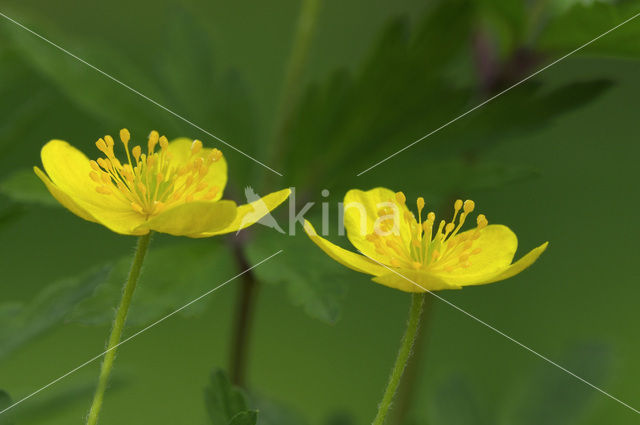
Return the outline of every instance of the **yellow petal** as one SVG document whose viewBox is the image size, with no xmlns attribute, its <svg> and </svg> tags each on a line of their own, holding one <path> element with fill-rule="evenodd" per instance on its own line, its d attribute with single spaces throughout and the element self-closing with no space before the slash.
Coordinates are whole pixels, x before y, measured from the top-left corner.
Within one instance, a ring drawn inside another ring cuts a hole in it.
<svg viewBox="0 0 640 425">
<path fill-rule="evenodd" d="M 219 189 L 217 195 L 211 200 L 215 201 L 220 200 L 227 182 L 227 164 L 223 155 L 216 162 L 212 163 L 207 174 L 203 179 L 211 186 L 215 186 Z M 193 139 L 183 138 L 179 138 L 171 141 L 167 147 L 172 156 L 171 161 L 176 164 L 183 165 L 187 163 L 191 157 L 191 147 L 193 143 Z M 203 148 L 196 156 L 206 159 L 213 149 L 209 148 Z"/>
<path fill-rule="evenodd" d="M 248 204 L 238 206 L 237 210 L 237 214 L 234 220 L 224 228 L 219 230 L 205 232 L 201 237 L 205 237 L 235 232 L 250 226 L 261 219 L 287 199 L 292 191 L 287 188 L 270 194 Z"/>
<path fill-rule="evenodd" d="M 138 230 L 152 230 L 177 236 L 200 237 L 205 237 L 204 232 L 224 228 L 232 222 L 236 215 L 237 211 L 236 205 L 233 201 L 196 201 L 175 206 L 153 217 L 147 222 L 140 226 Z"/>
<path fill-rule="evenodd" d="M 80 151 L 64 141 L 58 140 L 51 140 L 41 149 L 41 159 L 46 172 L 54 185 L 69 197 L 79 208 L 83 210 L 97 222 L 117 233 L 132 235 L 146 234 L 149 230 L 139 231 L 138 227 L 145 221 L 145 217 L 134 211 L 128 203 L 121 198 L 111 195 L 100 194 L 96 190 L 96 184 L 89 176 L 91 169 L 88 158 Z"/>
<path fill-rule="evenodd" d="M 34 172 L 43 182 L 54 198 L 70 211 L 76 215 L 88 221 L 97 222 L 86 210 L 81 207 L 69 196 L 54 184 L 44 172 L 37 167 L 34 167 Z"/>
<path fill-rule="evenodd" d="M 530 266 L 531 266 L 546 249 L 548 245 L 548 242 L 545 243 L 532 250 L 524 256 L 514 263 L 510 265 L 507 269 L 496 275 L 486 280 L 475 283 L 475 285 L 491 283 L 503 280 L 514 276 Z"/>
<path fill-rule="evenodd" d="M 389 259 L 377 252 L 374 244 L 366 239 L 367 235 L 372 233 L 376 230 L 380 232 L 378 211 L 385 207 L 390 207 L 398 214 L 397 221 L 398 227 L 397 231 L 405 244 L 409 246 L 411 239 L 410 228 L 403 216 L 408 210 L 407 206 L 397 203 L 394 192 L 385 188 L 376 188 L 368 191 L 354 190 L 348 191 L 344 199 L 344 222 L 348 238 L 355 247 L 366 256 L 389 266 Z"/>
<path fill-rule="evenodd" d="M 353 270 L 372 275 L 377 275 L 384 274 L 387 270 L 382 266 L 377 264 L 364 256 L 344 249 L 319 236 L 311 224 L 305 220 L 304 229 L 307 234 L 313 242 L 317 245 L 330 257 L 341 264 Z"/>
<path fill-rule="evenodd" d="M 451 284 L 463 286 L 477 284 L 502 272 L 510 265 L 517 248 L 517 237 L 509 228 L 503 225 L 490 225 L 480 230 L 480 236 L 474 243 L 471 249 L 480 248 L 480 252 L 469 257 L 470 267 L 458 267 L 448 272 L 438 267 L 438 262 L 431 263 L 432 272 Z M 449 243 L 453 242 L 457 239 L 467 237 L 478 230 L 473 229 L 455 236 Z"/>
<path fill-rule="evenodd" d="M 53 183 L 74 200 L 81 200 L 103 208 L 112 208 L 121 209 L 130 207 L 121 200 L 115 197 L 102 195 L 96 191 L 97 184 L 89 177 L 91 170 L 89 160 L 83 153 L 65 141 L 59 140 L 51 140 L 41 149 L 41 157 L 44 169 Z"/>
<path fill-rule="evenodd" d="M 436 275 L 431 274 L 423 270 L 419 270 L 396 268 L 388 268 L 385 274 L 371 279 L 375 282 L 389 287 L 407 292 L 419 292 L 434 291 L 446 289 L 460 289 L 460 286 L 453 284 L 447 282 Z"/>
</svg>

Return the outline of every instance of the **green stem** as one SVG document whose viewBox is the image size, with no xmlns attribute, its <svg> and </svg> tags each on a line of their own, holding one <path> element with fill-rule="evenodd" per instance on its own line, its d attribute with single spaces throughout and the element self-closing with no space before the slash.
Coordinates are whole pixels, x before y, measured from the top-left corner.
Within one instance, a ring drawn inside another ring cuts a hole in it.
<svg viewBox="0 0 640 425">
<path fill-rule="evenodd" d="M 418 293 L 412 295 L 412 299 L 407 327 L 400 346 L 394 366 L 382 399 L 378 407 L 378 411 L 372 425 L 383 425 L 387 414 L 391 406 L 394 397 L 399 385 L 412 350 L 418 331 L 422 311 L 426 295 L 426 293 Z"/>
<path fill-rule="evenodd" d="M 284 149 L 284 137 L 288 129 L 293 107 L 298 98 L 308 57 L 309 49 L 315 32 L 318 14 L 322 0 L 303 0 L 298 18 L 291 52 L 286 67 L 283 85 L 275 116 L 274 138 L 272 156 L 273 161 L 279 161 Z M 269 178 L 274 177 L 269 173 Z"/>
<path fill-rule="evenodd" d="M 134 258 L 127 281 L 124 287 L 122 297 L 115 316 L 107 347 L 106 354 L 102 363 L 97 387 L 87 419 L 87 425 L 96 425 L 104 397 L 116 353 L 116 349 L 120 342 L 126 319 L 133 295 L 149 245 L 151 237 L 151 233 L 139 237 L 137 247 Z"/>
</svg>

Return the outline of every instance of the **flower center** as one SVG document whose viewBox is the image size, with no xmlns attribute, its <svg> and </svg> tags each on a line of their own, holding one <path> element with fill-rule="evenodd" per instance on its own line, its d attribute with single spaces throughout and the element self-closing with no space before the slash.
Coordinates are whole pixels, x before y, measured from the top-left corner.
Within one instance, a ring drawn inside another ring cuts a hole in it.
<svg viewBox="0 0 640 425">
<path fill-rule="evenodd" d="M 157 214 L 172 205 L 199 200 L 212 200 L 220 191 L 217 186 L 208 184 L 205 178 L 211 165 L 222 157 L 220 150 L 214 149 L 206 155 L 202 150 L 202 141 L 194 140 L 187 163 L 177 163 L 173 158 L 167 138 L 154 130 L 149 134 L 147 153 L 143 153 L 139 145 L 134 146 L 130 151 L 128 147 L 131 133 L 126 129 L 121 129 L 120 138 L 126 152 L 127 162 L 123 165 L 114 155 L 114 139 L 108 135 L 96 141 L 96 146 L 106 157 L 90 161 L 91 169 L 90 178 L 97 183 L 96 191 L 101 194 L 118 198 L 129 204 L 133 210 L 147 217 Z M 159 144 L 159 152 L 155 151 Z"/>
<path fill-rule="evenodd" d="M 486 218 L 482 213 L 477 216 L 477 228 L 473 231 L 457 235 L 468 216 L 475 208 L 475 203 L 471 200 L 463 201 L 459 199 L 454 202 L 454 213 L 450 222 L 441 219 L 436 230 L 434 227 L 436 217 L 434 212 L 429 212 L 423 222 L 422 213 L 425 206 L 424 197 L 417 198 L 418 221 L 408 209 L 398 217 L 388 208 L 384 208 L 377 212 L 379 219 L 385 219 L 379 228 L 387 232 L 398 220 L 404 221 L 404 226 L 400 225 L 400 229 L 408 229 L 409 238 L 400 231 L 388 232 L 383 235 L 376 229 L 365 238 L 374 244 L 377 253 L 389 258 L 392 266 L 419 269 L 428 269 L 432 271 L 443 271 L 450 272 L 459 268 L 467 268 L 471 265 L 470 257 L 481 252 L 481 248 L 474 248 L 474 243 L 480 236 L 480 231 L 489 224 Z M 401 191 L 395 194 L 395 201 L 404 207 L 406 204 L 406 197 Z"/>
</svg>

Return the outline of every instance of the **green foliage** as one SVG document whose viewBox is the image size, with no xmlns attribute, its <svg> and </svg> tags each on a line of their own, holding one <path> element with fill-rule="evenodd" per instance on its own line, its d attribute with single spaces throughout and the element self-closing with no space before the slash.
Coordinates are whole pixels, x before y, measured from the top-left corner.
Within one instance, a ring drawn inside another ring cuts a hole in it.
<svg viewBox="0 0 640 425">
<path fill-rule="evenodd" d="M 530 376 L 527 381 L 504 395 L 504 401 L 489 412 L 483 406 L 477 395 L 464 379 L 454 378 L 439 386 L 432 399 L 427 413 L 430 425 L 482 425 L 486 424 L 561 425 L 574 423 L 584 414 L 596 397 L 595 390 L 567 373 L 545 362 L 538 367 L 536 373 Z M 599 343 L 576 344 L 563 356 L 557 361 L 560 365 L 582 377 L 592 384 L 599 387 L 604 384 L 609 374 L 612 361 L 611 351 L 607 346 Z"/>
<path fill-rule="evenodd" d="M 258 396 L 255 394 L 250 394 L 250 403 L 259 413 L 259 425 L 306 425 L 307 423 L 300 415 L 289 406 L 272 400 L 263 396 Z"/>
<path fill-rule="evenodd" d="M 42 181 L 37 177 L 32 168 L 26 169 L 18 169 L 0 182 L 0 193 L 18 202 L 31 203 L 36 203 L 48 206 L 61 206 L 48 191 Z"/>
<path fill-rule="evenodd" d="M 272 254 L 280 249 L 284 251 L 276 260 L 267 262 L 254 270 L 259 281 L 272 284 L 283 284 L 291 301 L 296 305 L 301 306 L 308 315 L 330 324 L 334 323 L 339 319 L 348 286 L 354 281 L 364 277 L 341 266 L 319 252 L 317 248 L 308 239 L 301 228 L 298 228 L 295 236 L 283 235 L 272 230 L 259 233 L 260 243 L 251 243 L 246 249 L 252 264 Z"/>
<path fill-rule="evenodd" d="M 640 12 L 640 3 L 633 1 L 623 1 L 612 3 L 596 1 L 586 3 L 578 2 L 546 26 L 536 44 L 541 49 L 558 53 L 567 53 L 579 47 L 605 32 L 617 26 Z M 640 47 L 637 42 L 640 32 L 639 17 L 634 19 L 586 47 L 579 53 L 601 56 L 616 56 L 627 57 L 636 59 L 640 57 Z"/>
<path fill-rule="evenodd" d="M 223 245 L 210 240 L 186 241 L 150 249 L 132 302 L 132 306 L 127 319 L 127 325 L 131 327 L 142 326 L 158 319 L 172 312 L 224 282 L 237 273 L 230 267 L 233 263 L 228 250 Z M 131 258 L 127 256 L 117 261 L 107 279 L 96 289 L 95 294 L 78 305 L 69 318 L 86 324 L 102 325 L 112 323 L 113 309 L 117 304 L 130 267 Z M 203 299 L 184 310 L 179 314 L 192 315 L 201 312 L 206 308 L 208 299 Z"/>
<path fill-rule="evenodd" d="M 12 404 L 12 400 L 8 393 L 0 389 L 0 411 L 4 410 Z M 0 415 L 0 425 L 15 425 L 12 412 L 8 411 Z"/>
<path fill-rule="evenodd" d="M 257 420 L 257 411 L 253 410 L 249 410 L 248 405 L 247 398 L 241 389 L 231 384 L 227 376 L 224 371 L 218 369 L 212 373 L 209 385 L 205 389 L 205 404 L 208 412 L 210 425 L 255 425 Z"/>
<path fill-rule="evenodd" d="M 103 267 L 72 278 L 62 279 L 47 286 L 27 304 L 13 303 L 7 303 L 0 305 L 0 324 L 0 358 L 5 357 L 20 346 L 38 336 L 42 333 L 58 324 L 64 319 L 71 309 L 83 300 L 92 295 L 96 287 L 104 281 L 108 274 L 108 267 Z"/>
</svg>

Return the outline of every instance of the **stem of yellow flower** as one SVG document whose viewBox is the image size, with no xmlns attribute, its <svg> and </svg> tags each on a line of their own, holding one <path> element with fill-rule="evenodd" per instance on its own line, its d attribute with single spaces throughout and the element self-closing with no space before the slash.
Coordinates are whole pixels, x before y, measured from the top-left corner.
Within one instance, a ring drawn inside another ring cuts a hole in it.
<svg viewBox="0 0 640 425">
<path fill-rule="evenodd" d="M 421 315 L 423 307 L 425 301 L 426 293 L 418 293 L 412 295 L 412 299 L 407 327 L 401 342 L 401 345 L 397 355 L 396 360 L 382 399 L 378 407 L 378 411 L 372 425 L 383 425 L 387 414 L 399 385 L 412 350 L 418 332 Z"/>
<path fill-rule="evenodd" d="M 127 281 L 124 287 L 122 297 L 115 316 L 108 342 L 106 354 L 102 363 L 97 387 L 87 419 L 87 425 L 93 425 L 97 424 L 98 418 L 111 371 L 114 361 L 117 347 L 120 342 L 126 320 L 127 315 L 133 295 L 149 245 L 151 237 L 151 233 L 139 237 L 136 251 Z"/>
</svg>

